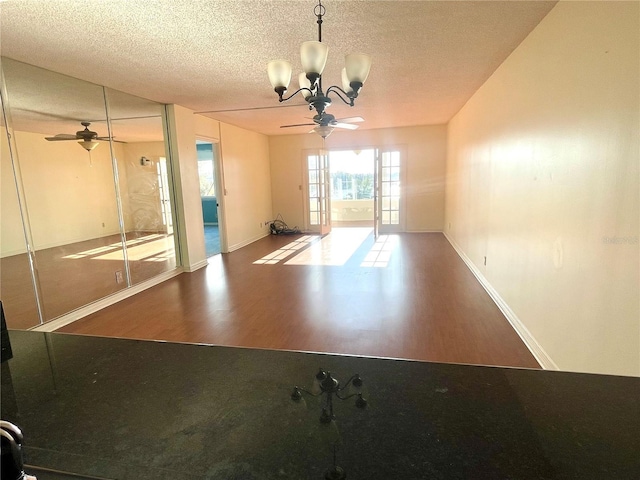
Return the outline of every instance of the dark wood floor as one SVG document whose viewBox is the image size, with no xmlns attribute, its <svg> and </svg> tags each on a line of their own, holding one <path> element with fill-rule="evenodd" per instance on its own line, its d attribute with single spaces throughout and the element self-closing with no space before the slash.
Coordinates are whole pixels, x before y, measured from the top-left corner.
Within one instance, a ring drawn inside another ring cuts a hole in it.
<svg viewBox="0 0 640 480">
<path fill-rule="evenodd" d="M 117 283 L 115 271 L 125 272 L 119 234 L 104 237 L 36 251 L 35 258 L 45 320 L 53 319 L 125 288 L 126 283 Z M 38 325 L 39 321 L 28 256 L 23 254 L 0 258 L 0 295 L 6 313 L 8 328 L 27 329 Z M 143 232 L 128 232 L 127 237 L 130 251 L 129 264 L 132 283 L 136 284 L 175 267 L 175 257 L 172 250 L 173 236 Z"/>
<path fill-rule="evenodd" d="M 412 233 L 399 235 L 398 244 L 386 268 L 362 268 L 360 264 L 373 244 L 373 237 L 369 236 L 344 266 L 262 265 L 252 263 L 296 238 L 269 236 L 233 253 L 213 257 L 207 268 L 181 275 L 65 327 L 58 331 L 95 335 L 264 348 L 390 357 L 434 361 L 539 368 L 536 361 L 497 307 L 441 233 Z"/>
</svg>

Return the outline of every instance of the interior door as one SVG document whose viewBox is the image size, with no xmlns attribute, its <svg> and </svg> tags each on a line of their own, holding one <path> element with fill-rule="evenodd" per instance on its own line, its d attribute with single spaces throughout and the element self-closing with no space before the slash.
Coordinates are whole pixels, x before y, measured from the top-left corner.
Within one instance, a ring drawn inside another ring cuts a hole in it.
<svg viewBox="0 0 640 480">
<path fill-rule="evenodd" d="M 306 199 L 305 217 L 307 231 L 324 235 L 330 233 L 331 229 L 330 195 L 329 180 L 330 177 L 328 152 L 323 150 L 318 151 L 307 152 L 305 156 L 305 167 L 306 177 L 305 181 L 306 193 L 305 197 Z"/>
<path fill-rule="evenodd" d="M 383 234 L 400 232 L 404 230 L 404 213 L 402 193 L 402 155 L 400 149 L 378 149 L 376 157 L 377 169 L 376 189 L 378 193 L 376 200 L 377 234 Z"/>
</svg>

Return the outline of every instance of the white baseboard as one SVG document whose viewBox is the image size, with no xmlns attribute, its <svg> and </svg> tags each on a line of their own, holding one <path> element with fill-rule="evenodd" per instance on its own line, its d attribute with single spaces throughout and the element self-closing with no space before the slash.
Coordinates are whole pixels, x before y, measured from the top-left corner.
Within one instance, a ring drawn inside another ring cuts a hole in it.
<svg viewBox="0 0 640 480">
<path fill-rule="evenodd" d="M 509 322 L 525 344 L 542 368 L 549 370 L 559 370 L 559 368 L 509 306 L 470 259 L 447 233 L 443 232 L 446 238 L 480 283 Z"/>
<path fill-rule="evenodd" d="M 183 267 L 184 271 L 190 273 L 205 267 L 208 265 L 208 259 L 204 259 L 204 260 L 197 262 L 192 265 L 187 266 Z"/>
<path fill-rule="evenodd" d="M 46 323 L 42 325 L 35 327 L 29 330 L 41 332 L 51 332 L 70 324 L 84 317 L 123 300 L 176 276 L 183 273 L 184 269 L 179 267 L 175 269 L 158 275 L 148 280 L 132 286 L 108 296 L 90 304 L 84 306 Z"/>
<path fill-rule="evenodd" d="M 270 235 L 270 232 L 267 231 L 266 233 L 262 234 L 240 243 L 233 245 L 228 248 L 228 252 L 232 252 L 250 244 L 261 239 L 266 237 Z"/>
</svg>

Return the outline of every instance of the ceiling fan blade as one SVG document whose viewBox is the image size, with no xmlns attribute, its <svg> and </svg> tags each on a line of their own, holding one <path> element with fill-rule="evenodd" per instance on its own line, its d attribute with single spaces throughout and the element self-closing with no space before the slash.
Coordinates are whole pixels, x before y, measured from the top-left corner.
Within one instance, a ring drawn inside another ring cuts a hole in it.
<svg viewBox="0 0 640 480">
<path fill-rule="evenodd" d="M 336 124 L 331 124 L 332 127 L 339 128 L 343 129 L 354 130 L 358 128 L 358 125 L 347 123 L 334 123 Z"/>
<path fill-rule="evenodd" d="M 360 123 L 365 121 L 362 117 L 357 116 L 355 117 L 351 117 L 336 119 L 337 122 L 342 123 Z"/>
<path fill-rule="evenodd" d="M 109 141 L 109 137 L 95 137 L 94 140 L 105 141 Z M 120 140 L 117 140 L 113 137 L 110 139 L 114 142 L 119 143 L 128 143 Z"/>
<path fill-rule="evenodd" d="M 45 137 L 46 140 L 51 141 L 63 141 L 78 140 L 78 138 L 76 135 L 68 134 L 59 134 L 52 137 Z"/>
<path fill-rule="evenodd" d="M 302 124 L 299 124 L 285 125 L 279 127 L 281 128 L 297 127 L 304 126 L 312 126 L 316 124 L 314 123 L 306 123 Z"/>
</svg>

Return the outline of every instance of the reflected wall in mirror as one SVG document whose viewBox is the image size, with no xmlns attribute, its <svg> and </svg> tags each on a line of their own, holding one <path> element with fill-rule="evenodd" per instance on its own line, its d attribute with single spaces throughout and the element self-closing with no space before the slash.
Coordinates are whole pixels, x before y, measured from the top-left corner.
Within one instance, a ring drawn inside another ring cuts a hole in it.
<svg viewBox="0 0 640 480">
<path fill-rule="evenodd" d="M 4 116 L 0 115 L 1 128 L 0 133 L 0 226 L 0 299 L 5 300 L 5 310 L 7 314 L 15 316 L 15 321 L 9 322 L 9 326 L 15 328 L 28 328 L 38 324 L 40 320 L 33 282 L 34 278 L 30 266 L 29 257 L 26 253 L 26 241 L 16 181 Z M 11 307 L 6 306 L 6 299 L 10 299 Z"/>
<path fill-rule="evenodd" d="M 127 233 L 127 252 L 129 272 L 132 284 L 136 284 L 158 274 L 176 267 L 175 243 L 170 193 L 172 189 L 169 160 L 165 148 L 165 128 L 163 122 L 164 107 L 160 104 L 106 88 L 106 95 L 111 121 L 114 151 L 118 164 L 120 198 L 122 205 L 124 228 Z"/>
<path fill-rule="evenodd" d="M 2 58 L 2 65 L 6 89 L 5 108 L 9 115 L 9 132 L 13 132 L 11 155 L 3 155 L 7 137 L 3 138 L 2 179 L 3 200 L 12 183 L 15 199 L 22 202 L 23 210 L 16 209 L 17 201 L 3 203 L 2 240 L 0 255 L 2 259 L 2 298 L 9 328 L 28 328 L 55 318 L 175 267 L 176 261 L 172 222 L 165 219 L 171 215 L 170 201 L 161 186 L 170 180 L 160 176 L 161 164 L 168 173 L 162 105 L 32 66 Z M 39 303 L 42 314 L 34 317 L 32 308 L 25 308 L 20 296 L 31 291 Z M 29 249 L 32 253 L 33 269 L 29 268 Z M 20 237 L 15 231 L 26 231 Z"/>
</svg>

